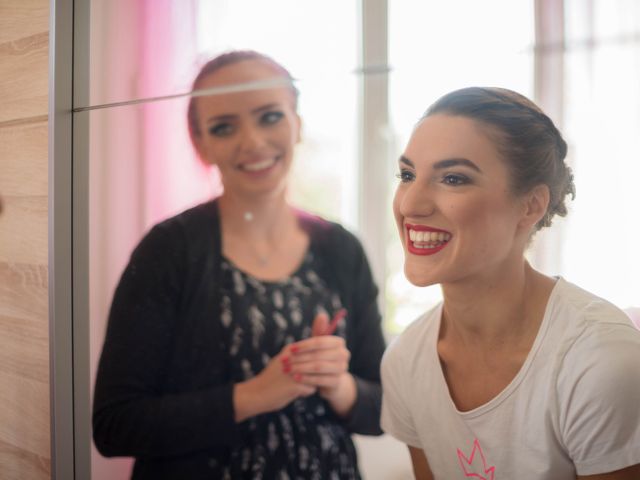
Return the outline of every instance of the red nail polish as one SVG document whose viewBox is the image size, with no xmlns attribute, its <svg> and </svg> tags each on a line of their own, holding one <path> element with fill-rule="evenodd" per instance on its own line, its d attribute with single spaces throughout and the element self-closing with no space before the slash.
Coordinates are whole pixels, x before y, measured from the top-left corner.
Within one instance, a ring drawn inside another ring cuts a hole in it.
<svg viewBox="0 0 640 480">
<path fill-rule="evenodd" d="M 289 357 L 285 355 L 286 356 L 281 357 L 281 361 L 283 364 L 287 364 L 285 363 L 289 362 Z"/>
<path fill-rule="evenodd" d="M 285 364 L 283 367 L 283 372 L 287 373 L 291 371 L 291 366 L 289 364 Z"/>
<path fill-rule="evenodd" d="M 299 351 L 299 347 L 297 346 L 292 346 L 291 348 L 291 352 L 293 353 L 297 353 Z"/>
<path fill-rule="evenodd" d="M 293 377 L 295 381 L 299 382 L 300 380 L 301 382 L 302 376 L 302 375 L 298 373 L 296 373 Z"/>
</svg>

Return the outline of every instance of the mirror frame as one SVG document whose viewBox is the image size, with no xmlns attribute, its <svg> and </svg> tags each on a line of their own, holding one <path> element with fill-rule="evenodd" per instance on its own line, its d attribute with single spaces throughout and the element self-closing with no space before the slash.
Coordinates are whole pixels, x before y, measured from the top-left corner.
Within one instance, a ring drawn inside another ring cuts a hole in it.
<svg viewBox="0 0 640 480">
<path fill-rule="evenodd" d="M 90 425 L 88 345 L 88 314 L 88 122 L 74 122 L 74 105 L 86 105 L 89 89 L 89 0 L 50 0 L 49 23 L 49 87 L 48 172 L 49 183 L 48 208 L 48 239 L 50 407 L 51 479 L 87 479 L 91 477 L 90 454 Z"/>
</svg>

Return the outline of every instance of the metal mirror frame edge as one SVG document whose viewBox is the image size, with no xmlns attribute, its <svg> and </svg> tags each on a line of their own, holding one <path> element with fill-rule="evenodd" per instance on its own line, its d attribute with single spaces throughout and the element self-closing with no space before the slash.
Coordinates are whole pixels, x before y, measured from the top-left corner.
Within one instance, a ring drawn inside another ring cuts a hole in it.
<svg viewBox="0 0 640 480">
<path fill-rule="evenodd" d="M 91 435 L 90 422 L 88 352 L 88 122 L 74 122 L 72 108 L 88 98 L 89 48 L 89 0 L 49 0 L 49 106 L 48 129 L 48 228 L 50 398 L 51 479 L 87 479 L 91 477 L 90 457 Z"/>
</svg>

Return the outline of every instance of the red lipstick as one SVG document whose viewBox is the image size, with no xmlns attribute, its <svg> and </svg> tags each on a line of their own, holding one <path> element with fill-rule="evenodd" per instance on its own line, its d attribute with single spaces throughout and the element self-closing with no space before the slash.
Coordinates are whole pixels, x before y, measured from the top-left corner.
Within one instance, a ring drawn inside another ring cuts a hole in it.
<svg viewBox="0 0 640 480">
<path fill-rule="evenodd" d="M 408 251 L 413 254 L 423 256 L 433 255 L 441 250 L 448 245 L 448 240 L 440 244 L 440 245 L 429 248 L 420 248 L 415 246 L 413 241 L 410 240 L 410 230 L 425 232 L 445 233 L 449 235 L 451 234 L 445 230 L 435 228 L 422 225 L 415 225 L 406 223 L 405 226 L 406 232 L 405 237 Z"/>
</svg>

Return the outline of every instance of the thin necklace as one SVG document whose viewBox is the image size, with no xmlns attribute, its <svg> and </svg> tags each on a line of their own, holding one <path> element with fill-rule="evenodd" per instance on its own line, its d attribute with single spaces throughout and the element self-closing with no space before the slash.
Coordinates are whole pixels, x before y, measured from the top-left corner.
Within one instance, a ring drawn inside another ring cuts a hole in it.
<svg viewBox="0 0 640 480">
<path fill-rule="evenodd" d="M 264 267 L 268 265 L 272 257 L 277 253 L 279 249 L 275 249 L 268 254 L 262 255 L 255 250 L 251 249 L 254 257 L 255 257 L 261 267 Z M 250 222 L 253 221 L 254 217 L 253 213 L 250 211 L 244 211 L 243 217 L 246 222 Z"/>
</svg>

